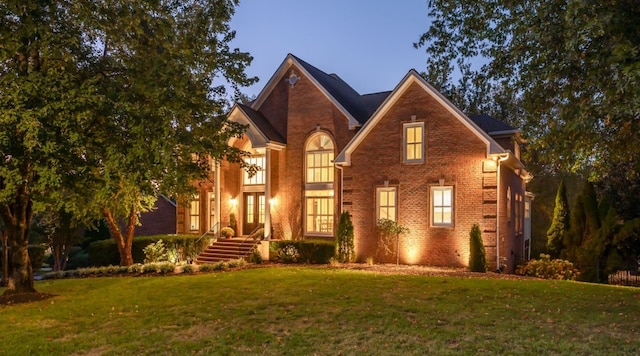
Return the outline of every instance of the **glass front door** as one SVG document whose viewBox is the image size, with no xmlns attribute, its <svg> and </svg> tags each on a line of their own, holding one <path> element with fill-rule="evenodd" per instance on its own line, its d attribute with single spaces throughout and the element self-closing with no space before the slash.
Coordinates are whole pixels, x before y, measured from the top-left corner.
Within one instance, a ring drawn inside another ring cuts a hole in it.
<svg viewBox="0 0 640 356">
<path fill-rule="evenodd" d="M 265 196 L 263 192 L 245 192 L 243 200 L 243 229 L 242 231 L 243 235 L 248 235 L 256 229 L 264 224 L 265 216 Z"/>
</svg>

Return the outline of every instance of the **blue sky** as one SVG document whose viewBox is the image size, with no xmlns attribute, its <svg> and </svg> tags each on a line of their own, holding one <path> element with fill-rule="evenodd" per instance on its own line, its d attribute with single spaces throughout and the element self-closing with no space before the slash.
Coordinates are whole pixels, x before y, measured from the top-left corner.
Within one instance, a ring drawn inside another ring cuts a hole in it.
<svg viewBox="0 0 640 356">
<path fill-rule="evenodd" d="M 361 94 L 392 90 L 411 68 L 421 71 L 425 69 L 426 55 L 423 49 L 414 49 L 413 45 L 428 28 L 429 24 L 426 0 L 385 0 L 379 1 L 349 0 L 242 0 L 231 22 L 232 29 L 236 31 L 236 38 L 231 45 L 251 54 L 254 59 L 247 73 L 260 79 L 258 83 L 241 91 L 256 96 L 287 55 L 291 53 L 328 73 L 336 73 Z"/>
</svg>

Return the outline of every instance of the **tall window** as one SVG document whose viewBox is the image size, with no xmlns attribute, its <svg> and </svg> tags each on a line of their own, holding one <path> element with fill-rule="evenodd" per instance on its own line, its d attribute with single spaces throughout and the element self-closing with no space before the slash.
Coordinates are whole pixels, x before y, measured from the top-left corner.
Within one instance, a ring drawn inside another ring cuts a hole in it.
<svg viewBox="0 0 640 356">
<path fill-rule="evenodd" d="M 312 136 L 307 142 L 305 150 L 305 233 L 320 235 L 330 235 L 333 233 L 334 213 L 334 192 L 333 188 L 334 174 L 334 168 L 333 164 L 334 154 L 334 144 L 331 138 L 325 133 L 319 133 Z"/>
<path fill-rule="evenodd" d="M 512 211 L 511 213 L 512 207 L 511 188 L 509 187 L 507 187 L 506 198 L 506 206 L 507 212 L 506 210 L 507 217 L 507 221 L 511 221 L 511 219 Z"/>
<path fill-rule="evenodd" d="M 424 162 L 424 122 L 416 122 L 414 123 L 407 123 L 403 125 L 404 135 L 404 157 L 403 159 L 405 163 L 419 163 Z"/>
<path fill-rule="evenodd" d="M 453 186 L 431 186 L 431 204 L 432 226 L 453 226 Z"/>
<path fill-rule="evenodd" d="M 189 225 L 191 231 L 199 231 L 200 227 L 200 207 L 199 194 L 195 194 L 189 205 Z"/>
<path fill-rule="evenodd" d="M 246 164 L 257 165 L 258 169 L 253 176 L 250 177 L 248 172 L 245 169 L 243 181 L 244 185 L 261 185 L 265 184 L 265 172 L 264 168 L 266 165 L 266 160 L 264 155 L 259 156 L 253 156 L 245 159 Z"/>
<path fill-rule="evenodd" d="M 215 227 L 216 220 L 215 209 L 215 195 L 212 191 L 208 193 L 209 201 L 209 230 L 213 230 Z"/>
<path fill-rule="evenodd" d="M 396 221 L 397 217 L 397 209 L 396 205 L 397 189 L 394 187 L 380 187 L 376 189 L 377 193 L 377 219 L 387 219 L 391 220 Z"/>
<path fill-rule="evenodd" d="M 334 158 L 334 146 L 330 137 L 325 134 L 320 134 L 315 136 L 307 143 L 306 152 L 306 183 L 320 183 L 333 182 L 334 178 L 334 168 L 332 162 Z"/>
</svg>

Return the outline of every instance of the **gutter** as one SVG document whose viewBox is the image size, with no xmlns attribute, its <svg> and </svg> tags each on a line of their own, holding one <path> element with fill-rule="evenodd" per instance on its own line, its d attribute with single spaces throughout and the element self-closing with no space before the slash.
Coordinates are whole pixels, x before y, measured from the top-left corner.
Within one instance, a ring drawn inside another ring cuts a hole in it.
<svg viewBox="0 0 640 356">
<path fill-rule="evenodd" d="M 340 214 L 342 214 L 343 210 L 343 190 L 344 192 L 343 185 L 344 172 L 343 169 L 344 167 L 336 163 L 334 163 L 335 167 L 340 170 Z"/>
<path fill-rule="evenodd" d="M 505 161 L 509 158 L 509 152 L 504 155 L 497 155 L 497 185 L 496 189 L 497 191 L 496 202 L 497 202 L 496 211 L 496 268 L 499 273 L 500 271 L 500 223 L 501 187 L 501 178 L 500 174 L 501 170 L 501 163 Z"/>
</svg>

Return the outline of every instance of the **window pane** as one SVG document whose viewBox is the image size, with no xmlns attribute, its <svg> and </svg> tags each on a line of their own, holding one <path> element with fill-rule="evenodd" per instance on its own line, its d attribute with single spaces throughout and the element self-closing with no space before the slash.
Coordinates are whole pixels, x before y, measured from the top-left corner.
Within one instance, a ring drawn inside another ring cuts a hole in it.
<svg viewBox="0 0 640 356">
<path fill-rule="evenodd" d="M 453 225 L 453 187 L 431 187 L 432 199 L 432 224 L 437 225 Z"/>
</svg>

